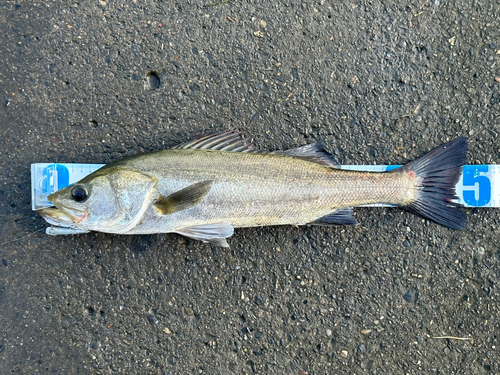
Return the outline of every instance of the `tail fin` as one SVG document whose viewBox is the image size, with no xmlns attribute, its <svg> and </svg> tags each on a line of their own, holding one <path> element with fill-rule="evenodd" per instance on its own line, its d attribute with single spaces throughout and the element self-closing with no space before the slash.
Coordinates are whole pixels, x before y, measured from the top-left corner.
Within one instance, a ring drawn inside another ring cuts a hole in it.
<svg viewBox="0 0 500 375">
<path fill-rule="evenodd" d="M 451 141 L 442 145 L 423 156 L 393 171 L 406 172 L 413 171 L 418 179 L 420 180 L 419 193 L 416 200 L 405 206 L 403 208 L 427 218 L 447 227 L 454 229 L 464 229 L 467 223 L 466 214 L 459 209 L 460 205 L 451 201 L 457 199 L 455 190 L 455 186 L 460 177 L 463 165 L 466 163 L 466 157 L 468 145 L 468 139 L 462 137 Z"/>
</svg>

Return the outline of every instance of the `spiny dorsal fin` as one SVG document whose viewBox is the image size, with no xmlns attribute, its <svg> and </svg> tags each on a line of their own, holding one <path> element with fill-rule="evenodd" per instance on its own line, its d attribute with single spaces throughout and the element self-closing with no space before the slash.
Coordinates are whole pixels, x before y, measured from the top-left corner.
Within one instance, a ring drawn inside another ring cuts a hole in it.
<svg viewBox="0 0 500 375">
<path fill-rule="evenodd" d="M 174 147 L 174 149 L 203 149 L 238 152 L 254 152 L 256 151 L 253 145 L 244 138 L 242 134 L 238 129 L 235 129 L 230 131 L 209 135 Z"/>
<path fill-rule="evenodd" d="M 204 198 L 211 188 L 212 181 L 205 181 L 193 184 L 166 197 L 162 197 L 156 201 L 155 206 L 161 214 L 166 215 L 194 207 Z"/>
<path fill-rule="evenodd" d="M 303 159 L 320 164 L 326 165 L 333 168 L 339 168 L 340 164 L 336 158 L 331 154 L 326 151 L 323 145 L 314 143 L 284 151 L 279 151 L 275 153 L 278 153 Z"/>
<path fill-rule="evenodd" d="M 229 223 L 222 222 L 216 223 L 200 225 L 182 228 L 176 230 L 174 232 L 182 235 L 196 240 L 200 240 L 204 242 L 209 242 L 222 247 L 229 247 L 226 238 L 230 237 L 234 232 L 234 228 Z"/>
</svg>

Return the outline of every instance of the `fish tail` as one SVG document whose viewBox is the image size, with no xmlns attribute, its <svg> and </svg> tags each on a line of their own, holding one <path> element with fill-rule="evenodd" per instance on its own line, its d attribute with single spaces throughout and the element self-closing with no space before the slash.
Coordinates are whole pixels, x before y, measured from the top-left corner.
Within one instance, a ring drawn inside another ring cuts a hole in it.
<svg viewBox="0 0 500 375">
<path fill-rule="evenodd" d="M 415 160 L 395 170 L 404 173 L 408 173 L 416 182 L 416 198 L 401 207 L 452 229 L 465 229 L 467 222 L 466 214 L 459 209 L 461 205 L 452 201 L 457 199 L 455 188 L 462 172 L 462 168 L 465 163 L 468 146 L 468 138 L 461 137 L 444 144 Z"/>
</svg>

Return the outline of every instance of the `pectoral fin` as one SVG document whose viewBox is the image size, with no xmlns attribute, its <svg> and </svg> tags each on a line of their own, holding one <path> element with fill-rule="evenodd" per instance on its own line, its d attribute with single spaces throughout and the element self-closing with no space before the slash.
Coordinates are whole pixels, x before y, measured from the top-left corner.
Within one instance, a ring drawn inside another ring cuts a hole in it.
<svg viewBox="0 0 500 375">
<path fill-rule="evenodd" d="M 196 206 L 206 195 L 209 191 L 213 181 L 204 181 L 193 184 L 166 197 L 162 197 L 155 203 L 156 207 L 161 214 L 166 215 Z"/>
<path fill-rule="evenodd" d="M 357 225 L 358 223 L 356 219 L 353 215 L 353 208 L 343 208 L 345 209 L 340 209 L 322 217 L 308 224 L 309 225 L 331 226 L 342 225 Z"/>
<path fill-rule="evenodd" d="M 229 247 L 226 238 L 231 236 L 234 232 L 234 228 L 228 223 L 220 222 L 222 223 L 217 223 L 193 226 L 189 227 L 181 228 L 174 232 L 193 239 L 202 241 L 206 243 L 209 242 L 222 247 Z"/>
</svg>

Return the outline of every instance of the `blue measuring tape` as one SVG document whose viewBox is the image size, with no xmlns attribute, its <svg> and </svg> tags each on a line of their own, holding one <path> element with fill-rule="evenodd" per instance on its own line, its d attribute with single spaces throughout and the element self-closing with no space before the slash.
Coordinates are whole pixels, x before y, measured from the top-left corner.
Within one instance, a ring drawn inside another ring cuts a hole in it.
<svg viewBox="0 0 500 375">
<path fill-rule="evenodd" d="M 32 199 L 32 209 L 35 210 L 53 206 L 47 199 L 47 196 L 56 191 L 77 182 L 87 175 L 104 166 L 104 164 L 54 163 L 37 163 L 31 165 Z M 463 169 L 463 173 L 456 186 L 456 192 L 459 199 L 458 202 L 462 204 L 466 207 L 500 207 L 500 165 L 466 165 Z M 382 172 L 399 167 L 398 165 L 345 165 L 340 168 L 347 170 Z M 371 205 L 374 206 L 386 206 L 384 205 Z"/>
</svg>

